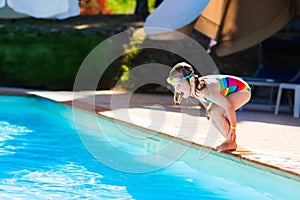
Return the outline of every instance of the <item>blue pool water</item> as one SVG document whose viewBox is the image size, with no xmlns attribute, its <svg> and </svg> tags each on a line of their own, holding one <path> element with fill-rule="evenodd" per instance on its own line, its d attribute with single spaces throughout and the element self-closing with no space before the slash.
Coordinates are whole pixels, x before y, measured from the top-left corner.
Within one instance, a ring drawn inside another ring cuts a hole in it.
<svg viewBox="0 0 300 200">
<path fill-rule="evenodd" d="M 129 173 L 120 171 L 110 167 L 96 159 L 87 149 L 78 134 L 75 123 L 71 120 L 72 112 L 71 108 L 39 98 L 12 96 L 0 96 L 0 199 L 105 199 L 140 199 L 144 200 L 151 199 L 255 199 L 291 199 L 299 187 L 299 183 L 266 173 L 249 167 L 241 166 L 234 162 L 211 155 L 202 160 L 197 159 L 197 147 L 190 147 L 185 156 L 166 167 L 146 173 Z M 128 151 L 144 151 L 143 147 L 133 145 L 120 140 L 115 133 L 118 129 L 111 124 L 104 130 L 111 130 L 112 134 L 109 140 L 122 149 L 128 149 Z M 87 125 L 86 132 L 90 141 L 99 141 L 96 135 L 90 134 L 95 130 L 89 130 Z M 106 140 L 94 147 L 100 151 L 106 148 Z M 127 164 L 131 166 L 135 158 L 126 158 Z M 119 156 L 110 152 L 112 161 Z M 98 118 L 109 124 L 110 120 L 103 118 Z M 134 165 L 140 165 L 137 161 Z M 253 180 L 255 176 L 260 177 Z"/>
</svg>

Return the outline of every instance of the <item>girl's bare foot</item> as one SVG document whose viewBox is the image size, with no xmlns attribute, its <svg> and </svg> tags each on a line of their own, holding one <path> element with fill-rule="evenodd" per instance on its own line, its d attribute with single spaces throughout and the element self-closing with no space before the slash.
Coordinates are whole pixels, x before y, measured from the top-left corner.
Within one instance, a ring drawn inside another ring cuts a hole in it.
<svg viewBox="0 0 300 200">
<path fill-rule="evenodd" d="M 231 151 L 235 151 L 237 147 L 237 146 L 236 142 L 228 142 L 226 141 L 220 145 L 216 147 L 216 149 L 218 152 Z"/>
</svg>

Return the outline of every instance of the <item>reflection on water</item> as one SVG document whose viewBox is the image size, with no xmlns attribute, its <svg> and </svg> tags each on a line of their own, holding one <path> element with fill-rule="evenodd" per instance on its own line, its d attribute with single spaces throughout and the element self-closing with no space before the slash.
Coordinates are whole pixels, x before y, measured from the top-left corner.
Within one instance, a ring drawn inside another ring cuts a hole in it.
<svg viewBox="0 0 300 200">
<path fill-rule="evenodd" d="M 4 155 L 13 154 L 14 154 L 16 149 L 19 149 L 24 148 L 25 144 L 26 146 L 26 141 L 22 140 L 19 136 L 23 136 L 24 135 L 32 132 L 33 131 L 26 128 L 27 127 L 15 125 L 5 121 L 0 121 L 0 156 Z"/>
<path fill-rule="evenodd" d="M 4 192 L 0 192 L 0 199 L 11 199 L 15 198 L 24 199 L 57 199 L 55 198 L 64 199 L 133 199 L 126 191 L 126 187 L 102 183 L 101 179 L 104 178 L 100 174 L 89 171 L 83 166 L 73 163 L 68 163 L 70 164 L 54 166 L 48 170 L 41 170 L 37 171 L 23 170 L 14 172 L 13 178 L 6 178 L 1 180 L 0 185 L 0 191 L 6 191 Z"/>
</svg>

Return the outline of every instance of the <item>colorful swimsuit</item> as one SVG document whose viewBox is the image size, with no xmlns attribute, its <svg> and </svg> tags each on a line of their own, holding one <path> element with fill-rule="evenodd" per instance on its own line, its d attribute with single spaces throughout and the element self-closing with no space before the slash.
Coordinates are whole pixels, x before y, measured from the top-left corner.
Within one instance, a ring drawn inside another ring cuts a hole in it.
<svg viewBox="0 0 300 200">
<path fill-rule="evenodd" d="M 251 94 L 251 88 L 244 82 L 236 78 L 232 77 L 224 77 L 220 78 L 215 78 L 218 80 L 220 88 L 220 94 L 224 96 L 226 96 L 230 94 L 238 91 L 245 90 L 249 91 Z M 210 103 L 214 102 L 203 95 L 201 96 L 203 97 L 195 97 L 198 99 L 202 102 Z"/>
<path fill-rule="evenodd" d="M 246 90 L 250 92 L 251 94 L 251 88 L 243 82 L 238 79 L 231 77 L 224 77 L 222 78 L 217 78 L 218 82 L 219 80 L 220 89 L 220 93 L 224 96 L 226 96 L 232 93 L 242 90 Z"/>
</svg>

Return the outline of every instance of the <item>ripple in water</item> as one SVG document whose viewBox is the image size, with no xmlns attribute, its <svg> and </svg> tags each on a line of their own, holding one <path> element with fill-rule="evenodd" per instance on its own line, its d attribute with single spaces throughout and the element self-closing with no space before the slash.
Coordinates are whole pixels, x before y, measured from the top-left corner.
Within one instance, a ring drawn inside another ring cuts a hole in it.
<svg viewBox="0 0 300 200">
<path fill-rule="evenodd" d="M 25 170 L 14 172 L 14 177 L 10 178 L 2 179 L 0 185 L 0 199 L 65 199 L 127 199 L 133 199 L 131 195 L 127 191 L 125 186 L 119 186 L 106 184 L 102 182 L 102 175 L 89 171 L 83 166 L 72 163 L 68 163 L 70 164 L 57 166 L 47 171 L 33 171 Z"/>
<path fill-rule="evenodd" d="M 24 146 L 27 144 L 23 141 L 17 141 L 19 137 L 32 132 L 34 131 L 30 130 L 23 126 L 14 125 L 9 123 L 5 121 L 0 121 L 0 156 L 14 154 L 16 149 L 20 149 L 25 147 Z M 12 142 L 14 142 L 13 146 L 12 143 Z"/>
</svg>

